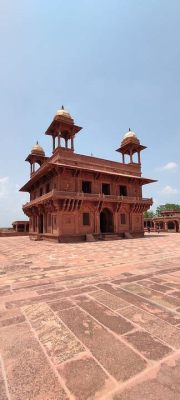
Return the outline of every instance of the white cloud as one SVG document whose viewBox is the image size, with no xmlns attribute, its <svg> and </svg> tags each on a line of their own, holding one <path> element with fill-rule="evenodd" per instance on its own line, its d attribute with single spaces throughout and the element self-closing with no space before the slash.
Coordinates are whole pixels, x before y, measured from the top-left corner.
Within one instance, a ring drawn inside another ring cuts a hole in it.
<svg viewBox="0 0 180 400">
<path fill-rule="evenodd" d="M 8 188 L 9 178 L 7 177 L 3 177 L 1 178 L 0 179 L 0 199 L 1 199 L 5 198 L 8 194 Z"/>
<path fill-rule="evenodd" d="M 179 165 L 175 162 L 171 161 L 172 162 L 169 162 L 163 166 L 156 169 L 163 171 L 173 171 L 177 170 L 178 166 Z"/>
<path fill-rule="evenodd" d="M 180 190 L 175 188 L 170 187 L 172 186 L 166 185 L 159 193 L 159 194 L 164 195 L 173 195 L 180 194 Z"/>
</svg>

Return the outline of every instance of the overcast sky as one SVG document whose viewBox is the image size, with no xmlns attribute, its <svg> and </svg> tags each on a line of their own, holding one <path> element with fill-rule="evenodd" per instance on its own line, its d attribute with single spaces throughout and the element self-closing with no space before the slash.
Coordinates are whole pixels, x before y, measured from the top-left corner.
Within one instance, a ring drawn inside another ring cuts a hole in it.
<svg viewBox="0 0 180 400">
<path fill-rule="evenodd" d="M 142 144 L 148 147 L 142 154 L 142 171 L 144 176 L 158 179 L 158 183 L 144 186 L 143 196 L 154 198 L 154 208 L 166 202 L 180 203 L 180 50 L 179 42 L 180 36 L 180 0 L 174 0 L 41 0 L 0 0 L 0 116 L 1 120 L 0 137 L 0 226 L 9 226 L 13 220 L 28 218 L 22 213 L 22 204 L 28 200 L 28 195 L 17 191 L 29 178 L 29 165 L 24 161 L 37 139 L 44 148 L 47 155 L 51 155 L 52 147 L 50 137 L 43 134 L 50 123 L 56 111 L 63 104 L 70 112 L 77 124 L 84 127 L 77 137 L 75 143 L 76 152 L 119 161 L 121 156 L 114 151 L 120 143 L 123 135 L 130 128 L 135 131 Z"/>
</svg>

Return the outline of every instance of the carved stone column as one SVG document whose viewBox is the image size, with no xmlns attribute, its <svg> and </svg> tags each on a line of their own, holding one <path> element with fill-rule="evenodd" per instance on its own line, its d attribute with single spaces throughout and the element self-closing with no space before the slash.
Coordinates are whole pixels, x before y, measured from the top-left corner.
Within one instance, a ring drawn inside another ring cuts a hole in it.
<svg viewBox="0 0 180 400">
<path fill-rule="evenodd" d="M 114 221 L 114 233 L 118 233 L 118 213 L 116 211 L 113 213 Z"/>
</svg>

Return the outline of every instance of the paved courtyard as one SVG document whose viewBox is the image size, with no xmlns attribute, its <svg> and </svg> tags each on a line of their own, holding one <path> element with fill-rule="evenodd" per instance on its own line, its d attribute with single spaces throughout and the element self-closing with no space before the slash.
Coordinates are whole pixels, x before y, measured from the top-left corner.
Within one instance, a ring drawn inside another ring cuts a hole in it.
<svg viewBox="0 0 180 400">
<path fill-rule="evenodd" d="M 180 396 L 180 234 L 152 234 L 142 239 L 134 239 L 93 243 L 69 244 L 56 244 L 48 242 L 31 242 L 28 237 L 0 238 L 0 400 L 57 400 L 74 399 L 83 400 L 87 399 L 126 400 L 179 400 Z"/>
</svg>

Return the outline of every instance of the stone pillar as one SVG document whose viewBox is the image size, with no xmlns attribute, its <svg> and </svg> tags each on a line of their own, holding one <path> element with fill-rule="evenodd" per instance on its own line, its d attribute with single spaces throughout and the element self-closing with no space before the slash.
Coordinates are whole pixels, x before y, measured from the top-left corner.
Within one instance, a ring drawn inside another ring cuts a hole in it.
<svg viewBox="0 0 180 400">
<path fill-rule="evenodd" d="M 55 137 L 53 135 L 53 153 L 55 149 Z"/>
<path fill-rule="evenodd" d="M 132 152 L 132 147 L 130 150 L 130 163 L 133 163 Z"/>
<path fill-rule="evenodd" d="M 118 213 L 116 212 L 113 214 L 114 218 L 114 233 L 118 233 Z"/>
<path fill-rule="evenodd" d="M 61 147 L 61 137 L 59 132 L 58 139 L 58 147 Z"/>
<path fill-rule="evenodd" d="M 123 152 L 122 155 L 122 162 L 125 163 L 125 157 Z"/>
<path fill-rule="evenodd" d="M 140 150 L 138 153 L 138 163 L 140 164 L 141 163 L 140 156 Z"/>
<path fill-rule="evenodd" d="M 57 231 L 59 237 L 62 233 L 62 213 L 63 215 L 62 211 L 58 211 L 57 214 L 57 218 L 56 216 L 57 220 L 56 219 L 57 223 Z"/>
<path fill-rule="evenodd" d="M 37 216 L 37 221 L 36 219 L 37 223 L 36 232 L 39 233 L 39 216 Z"/>
<path fill-rule="evenodd" d="M 168 231 L 168 226 L 167 222 L 164 223 L 165 231 Z"/>
<path fill-rule="evenodd" d="M 37 216 L 33 215 L 33 232 L 37 231 L 36 230 L 36 217 Z"/>
<path fill-rule="evenodd" d="M 46 225 L 46 214 L 43 214 L 43 233 L 46 233 L 47 232 Z"/>
<path fill-rule="evenodd" d="M 74 139 L 75 138 L 71 137 L 71 150 L 75 151 L 74 150 Z"/>
<path fill-rule="evenodd" d="M 100 215 L 99 211 L 95 211 L 94 217 L 95 219 L 95 225 L 94 223 L 95 229 L 95 233 L 98 234 L 100 233 Z"/>
<path fill-rule="evenodd" d="M 66 137 L 65 142 L 65 148 L 68 148 L 68 139 Z"/>
<path fill-rule="evenodd" d="M 131 233 L 133 230 L 133 220 L 132 222 L 133 217 L 133 213 L 131 212 L 129 212 L 129 232 Z"/>
</svg>

